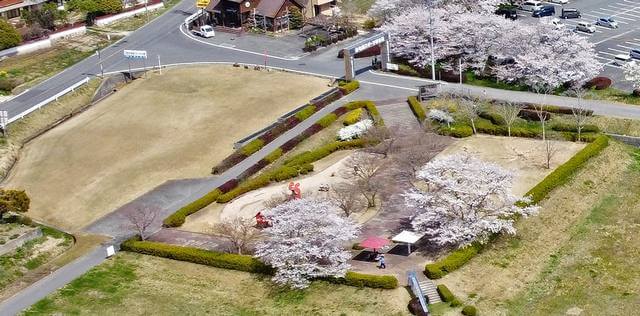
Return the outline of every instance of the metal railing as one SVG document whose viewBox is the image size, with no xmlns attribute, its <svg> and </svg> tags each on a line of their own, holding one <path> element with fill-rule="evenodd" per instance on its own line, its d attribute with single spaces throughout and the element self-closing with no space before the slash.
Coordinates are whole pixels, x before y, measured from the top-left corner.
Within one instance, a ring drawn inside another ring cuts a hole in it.
<svg viewBox="0 0 640 316">
<path fill-rule="evenodd" d="M 61 97 L 66 94 L 73 91 L 79 87 L 89 82 L 90 78 L 87 77 L 63 90 L 48 98 L 38 103 L 32 107 L 16 115 L 11 116 L 6 123 L 11 123 L 23 118 L 34 111 L 39 109 L 48 104 L 54 101 L 56 101 Z"/>
</svg>

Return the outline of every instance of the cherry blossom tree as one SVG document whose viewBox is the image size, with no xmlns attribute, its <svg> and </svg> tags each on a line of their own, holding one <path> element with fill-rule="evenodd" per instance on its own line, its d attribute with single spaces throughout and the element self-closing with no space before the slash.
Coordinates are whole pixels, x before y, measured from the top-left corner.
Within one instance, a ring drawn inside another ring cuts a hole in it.
<svg viewBox="0 0 640 316">
<path fill-rule="evenodd" d="M 344 243 L 356 237 L 359 231 L 359 225 L 342 215 L 338 207 L 329 201 L 312 198 L 304 198 L 289 201 L 263 213 L 272 226 L 262 231 L 268 237 L 256 246 L 255 256 L 275 268 L 276 272 L 272 280 L 281 285 L 287 285 L 293 288 L 304 288 L 308 286 L 311 279 L 323 277 L 343 277 L 349 266 L 347 262 L 350 258 L 350 253 L 343 247 Z"/>
<path fill-rule="evenodd" d="M 527 216 L 536 214 L 538 206 L 529 206 L 521 207 L 515 204 L 523 199 L 517 197 L 511 192 L 513 176 L 510 172 L 494 164 L 482 161 L 465 154 L 457 154 L 443 157 L 427 163 L 418 173 L 417 178 L 424 181 L 423 189 L 415 189 L 404 195 L 408 206 L 418 208 L 411 224 L 415 230 L 430 235 L 435 243 L 442 245 L 452 244 L 463 247 L 475 241 L 485 243 L 492 234 L 499 233 L 515 234 L 514 221 L 516 216 Z"/>
<path fill-rule="evenodd" d="M 640 63 L 636 61 L 632 61 L 632 62 L 625 64 L 623 68 L 625 77 L 625 79 L 632 82 L 634 88 L 636 89 L 640 89 Z"/>
<path fill-rule="evenodd" d="M 372 5 L 368 11 L 368 15 L 374 18 L 381 19 L 386 19 L 396 14 L 397 14 L 403 10 L 416 5 L 424 3 L 424 1 L 420 0 L 376 0 Z"/>
</svg>

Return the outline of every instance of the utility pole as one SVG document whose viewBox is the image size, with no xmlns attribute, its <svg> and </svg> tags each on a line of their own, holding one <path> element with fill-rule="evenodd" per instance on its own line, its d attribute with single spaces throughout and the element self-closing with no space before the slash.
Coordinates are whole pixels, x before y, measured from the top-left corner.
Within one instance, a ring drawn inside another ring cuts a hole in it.
<svg viewBox="0 0 640 316">
<path fill-rule="evenodd" d="M 100 50 L 98 49 L 96 52 L 98 58 L 99 68 L 100 66 L 101 77 L 104 78 L 104 72 L 103 65 L 102 63 Z"/>
<path fill-rule="evenodd" d="M 435 57 L 434 48 L 433 29 L 432 8 L 432 2 L 431 0 L 427 0 L 427 4 L 429 12 L 429 26 L 430 40 L 431 60 L 431 64 L 432 80 L 436 81 L 435 70 Z"/>
<path fill-rule="evenodd" d="M 462 61 L 460 57 L 459 59 L 459 76 L 460 84 L 461 86 L 463 82 L 462 65 Z"/>
</svg>

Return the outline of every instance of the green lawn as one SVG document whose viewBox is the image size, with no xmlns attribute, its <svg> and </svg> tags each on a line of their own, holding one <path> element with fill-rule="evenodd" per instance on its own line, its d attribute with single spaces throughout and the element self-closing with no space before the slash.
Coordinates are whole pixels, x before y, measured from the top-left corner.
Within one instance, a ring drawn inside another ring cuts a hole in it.
<svg viewBox="0 0 640 316">
<path fill-rule="evenodd" d="M 363 289 L 320 282 L 315 282 L 305 291 L 292 291 L 274 287 L 267 277 L 236 271 L 216 268 L 144 255 L 123 252 L 87 273 L 25 311 L 25 315 L 75 314 L 98 315 L 200 315 L 208 314 L 221 315 L 406 315 L 409 296 L 404 288 L 389 290 Z"/>
</svg>

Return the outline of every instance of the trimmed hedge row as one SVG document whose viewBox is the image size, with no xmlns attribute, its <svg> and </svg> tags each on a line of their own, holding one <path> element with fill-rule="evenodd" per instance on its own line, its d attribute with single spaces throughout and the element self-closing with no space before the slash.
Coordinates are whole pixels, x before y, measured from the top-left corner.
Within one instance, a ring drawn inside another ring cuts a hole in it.
<svg viewBox="0 0 640 316">
<path fill-rule="evenodd" d="M 409 96 L 408 98 L 408 102 L 411 109 L 414 114 L 419 121 L 422 122 L 427 119 L 426 118 L 426 114 L 422 105 L 418 100 L 416 96 Z"/>
<path fill-rule="evenodd" d="M 241 148 L 241 153 L 247 157 L 260 150 L 265 144 L 264 140 L 257 138 L 250 142 L 246 145 Z"/>
<path fill-rule="evenodd" d="M 277 148 L 266 156 L 265 155 L 264 161 L 265 159 L 268 163 L 272 163 L 275 161 L 283 155 L 283 151 L 281 148 Z"/>
<path fill-rule="evenodd" d="M 323 128 L 325 128 L 332 124 L 333 122 L 337 120 L 338 116 L 334 113 L 330 113 L 320 119 L 316 124 L 320 125 Z"/>
<path fill-rule="evenodd" d="M 476 306 L 468 305 L 462 309 L 461 313 L 466 316 L 475 316 L 478 314 Z"/>
<path fill-rule="evenodd" d="M 564 184 L 591 158 L 599 154 L 603 149 L 607 147 L 609 138 L 605 134 L 597 137 L 594 141 L 586 146 L 569 160 L 557 168 L 534 187 L 525 195 L 531 197 L 531 203 L 537 203 L 543 200 L 555 188 Z"/>
<path fill-rule="evenodd" d="M 437 133 L 441 135 L 454 137 L 457 138 L 462 138 L 469 137 L 473 135 L 473 131 L 471 126 L 466 125 L 462 124 L 452 124 L 449 129 L 446 125 L 442 125 L 437 129 Z"/>
<path fill-rule="evenodd" d="M 596 133 L 581 133 L 580 138 L 579 140 L 578 138 L 578 134 L 573 132 L 562 132 L 563 137 L 567 140 L 573 142 L 580 141 L 588 143 L 595 141 L 600 134 Z"/>
<path fill-rule="evenodd" d="M 145 241 L 141 241 L 130 239 L 121 244 L 121 249 L 123 250 L 177 260 L 184 261 L 221 268 L 249 272 L 270 274 L 273 273 L 273 269 L 255 258 L 251 256 L 225 253 L 206 250 L 197 248 L 172 245 L 157 242 Z"/>
<path fill-rule="evenodd" d="M 148 241 L 142 241 L 135 239 L 131 239 L 121 243 L 121 250 L 133 252 L 176 260 L 184 261 L 226 269 L 265 274 L 273 274 L 274 269 L 251 256 L 226 253 L 201 249 L 197 248 L 180 246 Z M 398 287 L 398 281 L 395 276 L 387 275 L 371 275 L 348 271 L 344 278 L 321 278 L 332 283 L 341 284 L 358 287 L 365 287 L 387 289 L 394 289 Z"/>
<path fill-rule="evenodd" d="M 165 218 L 163 222 L 163 226 L 168 227 L 180 227 L 185 221 L 187 216 L 192 214 L 198 211 L 212 203 L 223 193 L 217 188 L 202 197 L 181 208 L 166 218 Z"/>
<path fill-rule="evenodd" d="M 389 275 L 375 275 L 365 274 L 354 272 L 348 271 L 344 278 L 344 283 L 339 282 L 337 283 L 358 287 L 380 288 L 383 289 L 394 289 L 398 287 L 398 280 L 395 276 Z"/>
<path fill-rule="evenodd" d="M 359 122 L 363 112 L 362 108 L 359 108 L 348 112 L 344 119 L 343 124 L 344 125 L 346 126 L 354 124 L 358 122 Z"/>
<path fill-rule="evenodd" d="M 303 121 L 305 120 L 315 113 L 317 109 L 315 105 L 308 105 L 301 110 L 294 114 L 296 115 L 294 115 L 299 121 Z"/>
<path fill-rule="evenodd" d="M 472 243 L 471 245 L 456 250 L 443 259 L 439 261 L 425 266 L 425 273 L 428 278 L 433 279 L 438 279 L 455 270 L 462 266 L 482 250 L 483 245 L 479 243 Z"/>
<path fill-rule="evenodd" d="M 552 113 L 561 114 L 572 115 L 574 111 L 571 107 L 555 106 L 547 105 L 543 105 L 541 110 Z M 524 108 L 528 110 L 534 110 L 535 112 L 536 107 L 532 104 L 528 103 L 524 103 Z M 589 116 L 593 115 L 593 111 L 591 110 L 586 110 L 586 115 Z M 539 106 L 538 106 L 539 109 L 541 107 Z"/>
<path fill-rule="evenodd" d="M 377 125 L 384 125 L 384 122 L 374 102 L 369 100 L 363 100 L 359 101 L 351 101 L 343 106 L 349 111 L 361 108 L 366 108 L 376 124 Z"/>
<path fill-rule="evenodd" d="M 498 114 L 493 112 L 484 111 L 479 114 L 479 117 L 483 118 L 490 121 L 491 123 L 495 125 L 502 126 L 506 125 L 506 122 L 502 116 Z"/>
<path fill-rule="evenodd" d="M 340 86 L 338 87 L 343 94 L 349 94 L 358 89 L 360 85 L 358 80 L 354 80 L 350 81 L 340 81 L 338 85 Z"/>
<path fill-rule="evenodd" d="M 437 290 L 439 295 L 443 302 L 451 302 L 455 300 L 456 299 L 453 293 L 443 284 L 438 284 L 437 286 Z"/>
</svg>

